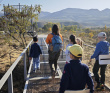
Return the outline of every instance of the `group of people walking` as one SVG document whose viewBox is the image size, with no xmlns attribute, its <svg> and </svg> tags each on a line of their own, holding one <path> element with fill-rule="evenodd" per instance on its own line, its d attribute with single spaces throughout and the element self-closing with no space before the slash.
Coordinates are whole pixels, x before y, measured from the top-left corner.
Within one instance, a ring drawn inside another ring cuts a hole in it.
<svg viewBox="0 0 110 93">
<path fill-rule="evenodd" d="M 63 73 L 61 80 L 60 86 L 59 93 L 64 93 L 66 89 L 67 90 L 81 90 L 85 89 L 86 83 L 88 87 L 89 90 L 90 88 L 90 93 L 93 93 L 94 91 L 94 84 L 90 74 L 88 66 L 82 63 L 81 62 L 83 54 L 82 40 L 78 38 L 76 39 L 75 35 L 70 35 L 69 39 L 69 43 L 66 47 L 66 52 L 65 50 L 66 58 L 65 65 Z M 95 58 L 96 60 L 96 61 L 93 68 L 93 72 L 94 74 L 95 80 L 97 83 L 97 85 L 96 89 L 99 90 L 104 90 L 105 76 L 105 72 L 107 65 L 100 65 L 99 62 L 99 55 L 102 55 L 109 54 L 109 42 L 106 41 L 106 37 L 107 37 L 105 32 L 100 32 L 98 35 L 98 39 L 99 43 L 97 43 L 95 51 L 93 55 L 91 56 L 90 61 L 91 63 L 91 59 Z M 52 33 L 48 34 L 47 39 L 46 37 L 46 42 L 48 45 L 48 50 L 49 58 L 48 58 L 51 71 L 51 74 L 52 78 L 55 78 L 55 75 L 57 71 L 57 61 L 60 55 L 61 49 L 62 51 L 62 45 L 63 39 L 61 34 L 60 33 L 58 25 L 54 24 L 52 28 Z M 33 58 L 33 71 L 40 70 L 40 54 L 42 54 L 42 52 L 40 47 L 37 43 L 38 39 L 38 37 L 33 37 L 33 39 L 34 43 L 31 46 L 30 52 L 29 59 Z M 98 73 L 99 69 L 100 67 L 100 73 L 101 77 L 100 79 Z"/>
</svg>

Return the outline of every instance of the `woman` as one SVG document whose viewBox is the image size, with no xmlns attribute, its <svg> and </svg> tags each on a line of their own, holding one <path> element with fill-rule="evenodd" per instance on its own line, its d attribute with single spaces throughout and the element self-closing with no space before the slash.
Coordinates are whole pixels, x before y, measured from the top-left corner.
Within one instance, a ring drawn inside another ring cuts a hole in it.
<svg viewBox="0 0 110 93">
<path fill-rule="evenodd" d="M 48 50 L 49 56 L 49 63 L 51 71 L 52 78 L 56 77 L 55 76 L 55 75 L 57 68 L 57 61 L 60 55 L 60 50 L 56 52 L 53 51 L 53 49 L 54 45 L 53 47 L 52 37 L 53 39 L 55 35 L 56 38 L 56 36 L 60 38 L 58 39 L 62 39 L 60 40 L 63 41 L 62 35 L 59 33 L 59 29 L 57 25 L 55 23 L 52 28 L 52 33 L 48 34 L 47 38 L 46 39 L 46 43 L 49 44 Z"/>
</svg>

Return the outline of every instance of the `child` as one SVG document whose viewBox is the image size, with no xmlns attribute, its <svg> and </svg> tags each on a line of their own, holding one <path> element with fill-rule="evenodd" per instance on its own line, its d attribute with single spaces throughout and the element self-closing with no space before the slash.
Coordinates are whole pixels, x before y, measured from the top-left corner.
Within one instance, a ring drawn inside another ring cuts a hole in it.
<svg viewBox="0 0 110 93">
<path fill-rule="evenodd" d="M 40 54 L 42 54 L 42 52 L 39 45 L 37 44 L 38 40 L 37 36 L 33 37 L 33 39 L 34 42 L 31 46 L 29 58 L 30 61 L 33 57 L 33 72 L 36 72 L 36 67 L 38 71 L 39 69 L 40 71 Z"/>
<path fill-rule="evenodd" d="M 90 74 L 89 69 L 87 65 L 81 63 L 81 60 L 78 60 L 82 57 L 82 53 L 83 51 L 81 46 L 77 44 L 72 45 L 74 46 L 70 46 L 67 48 L 70 52 L 70 58 L 73 59 L 69 61 L 71 62 L 65 65 L 61 81 L 60 85 L 60 89 L 59 93 L 64 93 L 66 89 L 67 90 L 81 90 L 85 89 L 85 85 L 87 84 L 88 85 L 88 89 L 90 89 L 90 93 L 93 93 L 94 89 L 93 88 L 94 86 L 93 81 Z"/>
<path fill-rule="evenodd" d="M 81 39 L 79 38 L 76 39 L 77 44 L 81 46 L 83 49 L 83 43 Z M 80 60 L 82 61 L 82 56 Z"/>
<path fill-rule="evenodd" d="M 76 39 L 77 44 L 78 44 L 82 47 L 83 47 L 83 43 L 81 39 L 79 38 Z"/>
<path fill-rule="evenodd" d="M 95 80 L 97 83 L 96 89 L 99 90 L 104 90 L 105 76 L 105 72 L 107 65 L 99 65 L 99 55 L 102 55 L 109 54 L 109 42 L 106 41 L 106 33 L 104 32 L 100 32 L 98 35 L 98 39 L 99 43 L 97 43 L 96 48 L 94 53 L 91 57 L 90 61 L 91 63 L 91 59 L 95 58 L 96 60 L 93 68 L 93 72 L 95 77 Z M 101 71 L 100 70 L 101 79 L 99 79 L 99 74 L 98 76 L 99 67 Z"/>
<path fill-rule="evenodd" d="M 69 55 L 69 51 L 67 49 L 68 46 L 73 46 L 71 45 L 76 44 L 76 42 L 75 35 L 70 35 L 69 39 L 69 43 L 66 47 L 66 52 L 65 50 L 66 58 L 66 64 L 69 63 L 69 62 L 71 59 Z"/>
</svg>

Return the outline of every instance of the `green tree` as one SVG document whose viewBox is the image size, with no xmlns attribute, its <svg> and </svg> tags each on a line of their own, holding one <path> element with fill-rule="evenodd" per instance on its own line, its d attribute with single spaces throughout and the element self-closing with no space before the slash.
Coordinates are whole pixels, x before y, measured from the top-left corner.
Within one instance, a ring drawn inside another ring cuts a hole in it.
<svg viewBox="0 0 110 93">
<path fill-rule="evenodd" d="M 3 21 L 3 24 L 2 25 L 4 30 L 6 34 L 13 38 L 15 40 L 19 42 L 20 42 L 21 45 L 25 48 L 27 44 L 26 42 L 25 35 L 27 32 L 31 30 L 31 21 L 30 21 L 31 19 L 38 20 L 38 14 L 39 14 L 41 10 L 40 5 L 35 5 L 34 7 L 30 6 L 32 7 L 28 6 L 24 6 L 21 10 L 22 11 L 19 11 L 11 6 L 4 6 L 5 10 L 5 13 L 6 15 L 2 17 Z M 18 35 L 19 39 L 18 39 L 16 35 Z"/>
<path fill-rule="evenodd" d="M 42 29 L 46 30 L 44 31 L 49 31 L 49 28 L 53 28 L 52 27 L 54 23 L 50 22 L 47 23 L 47 25 L 46 23 Z"/>
</svg>

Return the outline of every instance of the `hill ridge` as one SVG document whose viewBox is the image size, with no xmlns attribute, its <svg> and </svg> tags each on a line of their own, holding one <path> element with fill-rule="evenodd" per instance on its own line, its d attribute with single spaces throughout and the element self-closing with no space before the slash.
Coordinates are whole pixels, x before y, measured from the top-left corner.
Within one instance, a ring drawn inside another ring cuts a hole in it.
<svg viewBox="0 0 110 93">
<path fill-rule="evenodd" d="M 105 25 L 109 26 L 110 24 L 110 20 L 109 22 L 110 18 L 109 16 L 110 14 L 110 9 L 106 8 L 106 9 L 99 11 L 101 10 L 95 9 L 88 9 L 72 8 L 67 8 L 65 9 L 51 13 L 48 12 L 48 14 L 43 16 L 42 18 L 40 14 L 39 19 L 39 21 L 55 22 L 65 22 L 69 21 L 76 22 L 86 25 L 91 26 L 101 26 Z M 42 14 L 46 13 L 42 11 L 41 14 Z"/>
</svg>

